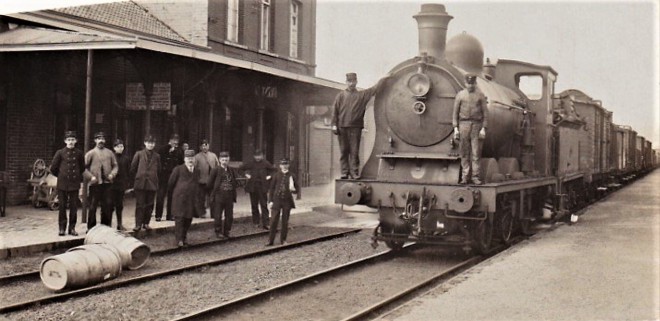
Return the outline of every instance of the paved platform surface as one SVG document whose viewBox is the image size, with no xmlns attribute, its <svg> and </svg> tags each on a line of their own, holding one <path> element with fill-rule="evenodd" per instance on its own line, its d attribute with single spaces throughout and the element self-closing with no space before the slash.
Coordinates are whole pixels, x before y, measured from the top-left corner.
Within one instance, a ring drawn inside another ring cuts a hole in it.
<svg viewBox="0 0 660 321">
<path fill-rule="evenodd" d="M 81 209 L 78 210 L 78 223 L 75 227 L 80 236 L 58 236 L 58 212 L 43 208 L 35 208 L 30 205 L 8 206 L 6 217 L 0 217 L 0 259 L 9 256 L 19 256 L 79 244 L 84 238 L 87 228 L 86 223 L 81 223 Z M 296 201 L 296 209 L 292 210 L 293 214 L 311 211 L 315 207 L 322 207 L 329 211 L 337 211 L 340 207 L 334 204 L 334 185 L 320 185 L 316 186 L 303 188 L 302 199 Z M 241 189 L 238 193 L 238 198 L 234 210 L 234 218 L 251 217 L 251 213 L 249 196 Z M 135 203 L 134 198 L 130 197 L 125 200 L 123 215 L 123 226 L 129 229 L 135 226 Z M 174 221 L 166 221 L 156 222 L 152 213 L 152 219 L 150 225 L 156 233 L 173 230 Z M 193 219 L 193 224 L 210 224 L 214 221 L 210 218 L 203 219 Z M 116 217 L 113 213 L 112 227 L 116 227 Z M 97 222 L 100 222 L 100 209 L 97 209 Z"/>
<path fill-rule="evenodd" d="M 561 226 L 542 232 L 460 275 L 383 317 L 382 320 L 584 320 L 660 320 L 660 170 L 656 170 L 625 188 L 610 195 L 604 200 L 588 207 L 581 215 L 578 224 Z"/>
</svg>

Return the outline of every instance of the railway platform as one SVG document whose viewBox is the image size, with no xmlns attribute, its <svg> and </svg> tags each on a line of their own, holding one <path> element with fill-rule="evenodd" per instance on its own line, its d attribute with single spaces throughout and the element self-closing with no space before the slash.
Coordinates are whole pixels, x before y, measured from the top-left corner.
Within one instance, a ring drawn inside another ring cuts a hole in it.
<svg viewBox="0 0 660 321">
<path fill-rule="evenodd" d="M 78 223 L 75 227 L 80 236 L 58 236 L 58 212 L 43 208 L 35 208 L 30 205 L 8 206 L 5 217 L 0 217 L 0 258 L 21 256 L 61 248 L 67 248 L 81 244 L 87 229 L 86 223 L 81 223 L 81 209 L 78 210 Z M 296 208 L 292 210 L 292 214 L 308 212 L 317 207 L 322 208 L 328 211 L 334 209 L 334 189 L 330 184 L 302 188 L 302 199 L 296 201 Z M 234 217 L 237 221 L 250 220 L 251 214 L 249 195 L 241 189 L 238 193 L 238 198 L 234 208 Z M 128 196 L 125 201 L 123 213 L 123 224 L 129 232 L 135 223 L 135 199 Z M 153 213 L 150 225 L 153 229 L 150 233 L 173 233 L 174 221 L 164 221 L 156 222 Z M 207 210 L 207 218 L 201 218 L 193 219 L 193 225 L 205 224 L 210 225 L 214 223 Z M 100 209 L 97 209 L 97 224 L 100 219 Z M 113 213 L 113 227 L 116 226 L 116 217 Z"/>
<path fill-rule="evenodd" d="M 573 225 L 563 225 L 541 232 L 459 275 L 382 317 L 381 320 L 393 321 L 408 320 L 635 320 L 660 320 L 660 170 L 657 170 L 583 210 L 578 223 Z"/>
</svg>

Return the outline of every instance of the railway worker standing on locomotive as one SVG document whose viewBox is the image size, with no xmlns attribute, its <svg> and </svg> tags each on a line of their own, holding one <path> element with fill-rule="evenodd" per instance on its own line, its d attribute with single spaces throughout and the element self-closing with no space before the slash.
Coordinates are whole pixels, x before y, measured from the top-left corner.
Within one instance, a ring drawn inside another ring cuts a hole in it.
<svg viewBox="0 0 660 321">
<path fill-rule="evenodd" d="M 131 160 L 124 152 L 125 148 L 124 143 L 121 139 L 116 139 L 113 145 L 113 147 L 118 164 L 118 172 L 111 186 L 112 207 L 113 207 L 116 213 L 117 221 L 117 230 L 121 231 L 125 230 L 122 223 L 123 204 L 125 191 L 130 187 L 130 168 Z"/>
<path fill-rule="evenodd" d="M 261 150 L 255 150 L 254 155 L 254 160 L 246 163 L 241 166 L 241 170 L 245 171 L 247 182 L 245 186 L 245 191 L 249 193 L 251 203 L 252 221 L 254 225 L 268 230 L 269 218 L 269 212 L 267 206 L 268 199 L 267 195 L 269 187 L 269 181 L 275 169 L 271 163 L 264 159 L 264 156 Z M 261 207 L 261 214 L 259 211 Z"/>
<path fill-rule="evenodd" d="M 472 182 L 478 185 L 482 183 L 479 177 L 480 173 L 479 164 L 480 164 L 481 144 L 480 140 L 485 138 L 488 121 L 487 98 L 481 91 L 476 88 L 476 75 L 472 74 L 468 74 L 465 78 L 466 84 L 466 89 L 461 90 L 456 96 L 454 104 L 452 122 L 454 129 L 454 138 L 459 140 L 459 155 L 461 159 L 462 173 L 461 184 L 467 184 L 470 171 L 472 172 Z"/>
<path fill-rule="evenodd" d="M 112 203 L 111 194 L 109 189 L 118 172 L 118 165 L 114 153 L 105 147 L 105 134 L 102 132 L 97 132 L 94 137 L 96 146 L 85 154 L 85 164 L 86 170 L 84 174 L 86 179 L 89 179 L 89 193 L 92 200 L 88 212 L 88 217 L 87 224 L 88 230 L 92 228 L 96 225 L 96 209 L 99 204 L 101 205 L 101 223 L 107 226 L 111 226 L 112 216 Z"/>
<path fill-rule="evenodd" d="M 199 181 L 201 193 L 198 197 L 202 199 L 199 201 L 203 204 L 205 209 L 210 207 L 210 193 L 212 186 L 208 184 L 208 181 L 211 173 L 219 164 L 219 160 L 215 153 L 211 152 L 209 149 L 209 143 L 205 138 L 200 145 L 200 150 L 195 157 L 195 162 L 200 171 Z M 203 218 L 207 215 L 203 212 L 198 214 Z"/>
<path fill-rule="evenodd" d="M 174 168 L 170 176 L 167 185 L 168 195 L 172 195 L 171 204 L 172 214 L 175 220 L 175 234 L 177 246 L 181 247 L 187 244 L 186 240 L 187 232 L 196 213 L 203 211 L 203 204 L 198 202 L 198 196 L 201 192 L 199 189 L 199 170 L 195 165 L 195 152 L 187 149 L 184 153 L 184 164 Z"/>
<path fill-rule="evenodd" d="M 179 137 L 177 134 L 173 134 L 170 139 L 167 145 L 165 145 L 158 149 L 161 160 L 161 169 L 159 172 L 159 182 L 163 182 L 159 186 L 157 194 L 156 202 L 155 217 L 156 221 L 161 221 L 163 214 L 164 209 L 165 211 L 166 220 L 173 220 L 171 210 L 171 199 L 172 195 L 167 193 L 167 185 L 165 184 L 168 180 L 172 172 L 175 167 L 184 163 L 183 151 L 178 147 L 179 141 Z M 167 197 L 167 204 L 165 207 L 165 200 Z"/>
<path fill-rule="evenodd" d="M 161 164 L 160 159 L 160 155 L 154 151 L 156 140 L 152 135 L 147 135 L 144 140 L 145 148 L 137 152 L 134 156 L 131 165 L 131 174 L 135 177 L 134 188 L 136 202 L 135 215 L 135 226 L 133 230 L 136 232 L 143 228 L 147 231 L 151 229 L 149 225 L 155 201 L 155 195 L 159 185 L 159 179 L 158 174 Z"/>
<path fill-rule="evenodd" d="M 351 177 L 355 179 L 359 179 L 359 149 L 361 137 L 361 133 L 364 126 L 364 117 L 367 103 L 376 93 L 387 77 L 380 79 L 376 85 L 367 89 L 359 91 L 356 89 L 357 81 L 357 75 L 354 73 L 347 73 L 346 78 L 347 88 L 339 93 L 336 97 L 333 106 L 333 110 L 332 129 L 334 134 L 338 136 L 339 144 L 340 148 L 341 178 L 344 179 Z"/>
<path fill-rule="evenodd" d="M 297 194 L 296 199 L 301 199 L 301 193 L 297 178 L 293 173 L 289 171 L 289 162 L 286 158 L 280 161 L 279 170 L 274 175 L 271 181 L 268 197 L 269 197 L 269 206 L 271 209 L 271 219 L 269 237 L 269 242 L 265 245 L 272 246 L 277 232 L 277 228 L 281 214 L 282 224 L 280 236 L 280 243 L 285 246 L 288 230 L 288 223 L 291 209 L 295 208 L 295 203 L 292 196 L 292 192 Z"/>
<path fill-rule="evenodd" d="M 64 236 L 67 229 L 67 222 L 68 224 L 68 234 L 75 236 L 79 235 L 75 230 L 75 226 L 77 219 L 78 196 L 85 166 L 82 150 L 75 148 L 77 140 L 75 131 L 66 131 L 64 137 L 64 142 L 66 146 L 55 153 L 50 170 L 53 175 L 58 178 L 56 187 L 60 203 L 58 219 L 59 227 L 59 236 Z M 69 209 L 69 217 L 68 222 L 66 214 L 67 204 Z"/>
<path fill-rule="evenodd" d="M 236 201 L 238 184 L 237 179 L 238 175 L 235 169 L 229 167 L 230 156 L 228 152 L 221 152 L 219 155 L 219 161 L 220 165 L 212 170 L 208 182 L 208 188 L 212 190 L 210 198 L 211 200 L 211 215 L 214 219 L 214 224 L 216 237 L 220 238 L 223 236 L 229 239 L 233 220 L 233 208 Z M 224 213 L 224 222 L 223 218 Z"/>
</svg>

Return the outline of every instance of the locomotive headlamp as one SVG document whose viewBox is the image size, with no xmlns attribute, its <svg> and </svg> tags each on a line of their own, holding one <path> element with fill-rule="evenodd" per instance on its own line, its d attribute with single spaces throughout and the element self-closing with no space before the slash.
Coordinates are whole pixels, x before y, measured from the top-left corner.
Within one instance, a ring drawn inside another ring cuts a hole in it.
<svg viewBox="0 0 660 321">
<path fill-rule="evenodd" d="M 407 86 L 411 93 L 416 97 L 420 97 L 424 96 L 429 92 L 431 84 L 430 79 L 427 75 L 418 72 L 414 74 L 408 79 Z"/>
</svg>

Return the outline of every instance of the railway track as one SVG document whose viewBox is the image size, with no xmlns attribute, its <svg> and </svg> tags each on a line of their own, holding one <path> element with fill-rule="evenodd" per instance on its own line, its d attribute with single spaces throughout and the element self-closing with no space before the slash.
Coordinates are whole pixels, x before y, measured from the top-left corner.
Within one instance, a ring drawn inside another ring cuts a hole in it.
<svg viewBox="0 0 660 321">
<path fill-rule="evenodd" d="M 224 243 L 248 239 L 268 235 L 269 231 L 260 231 L 260 232 L 238 235 L 229 239 L 217 239 L 191 244 L 186 247 L 186 250 L 195 249 L 199 249 Z M 17 282 L 40 278 L 40 270 L 35 270 L 11 274 L 10 275 L 0 276 L 0 286 L 8 285 Z M 177 247 L 171 247 L 151 252 L 150 256 L 155 257 L 167 255 L 185 250 Z"/>
<path fill-rule="evenodd" d="M 125 278 L 121 278 L 89 287 L 61 293 L 56 293 L 6 305 L 0 307 L 0 314 L 11 312 L 24 310 L 35 306 L 58 302 L 93 293 L 98 293 L 114 289 L 144 283 L 156 279 L 202 268 L 210 266 L 215 266 L 256 257 L 266 255 L 315 243 L 342 237 L 351 234 L 358 233 L 362 229 L 351 229 L 343 231 L 329 234 L 318 237 L 310 238 L 297 242 L 290 243 L 286 245 L 264 248 L 254 251 L 228 257 L 217 259 L 208 260 L 201 262 L 163 270 L 134 277 Z M 162 251 L 161 250 L 159 255 L 163 255 L 181 252 L 177 249 L 167 249 Z M 196 247 L 201 248 L 224 242 L 211 241 L 206 244 L 201 244 Z M 264 232 L 245 235 L 242 239 L 264 235 Z M 236 237 L 229 240 L 240 240 L 242 237 Z"/>
<path fill-rule="evenodd" d="M 357 260 L 313 274 L 214 306 L 175 318 L 173 321 L 258 319 L 276 315 L 278 319 L 295 320 L 330 319 L 335 320 L 361 320 L 428 289 L 502 251 L 505 247 L 501 247 L 486 256 L 454 257 L 436 247 L 423 247 L 409 243 L 401 252 L 388 251 Z M 369 288 L 370 293 L 363 293 L 365 286 Z M 438 253 L 429 255 L 428 251 L 437 250 Z M 362 294 L 368 298 L 355 298 Z M 517 238 L 514 242 L 519 242 L 523 238 Z M 287 309 L 294 311 L 287 314 Z"/>
</svg>

